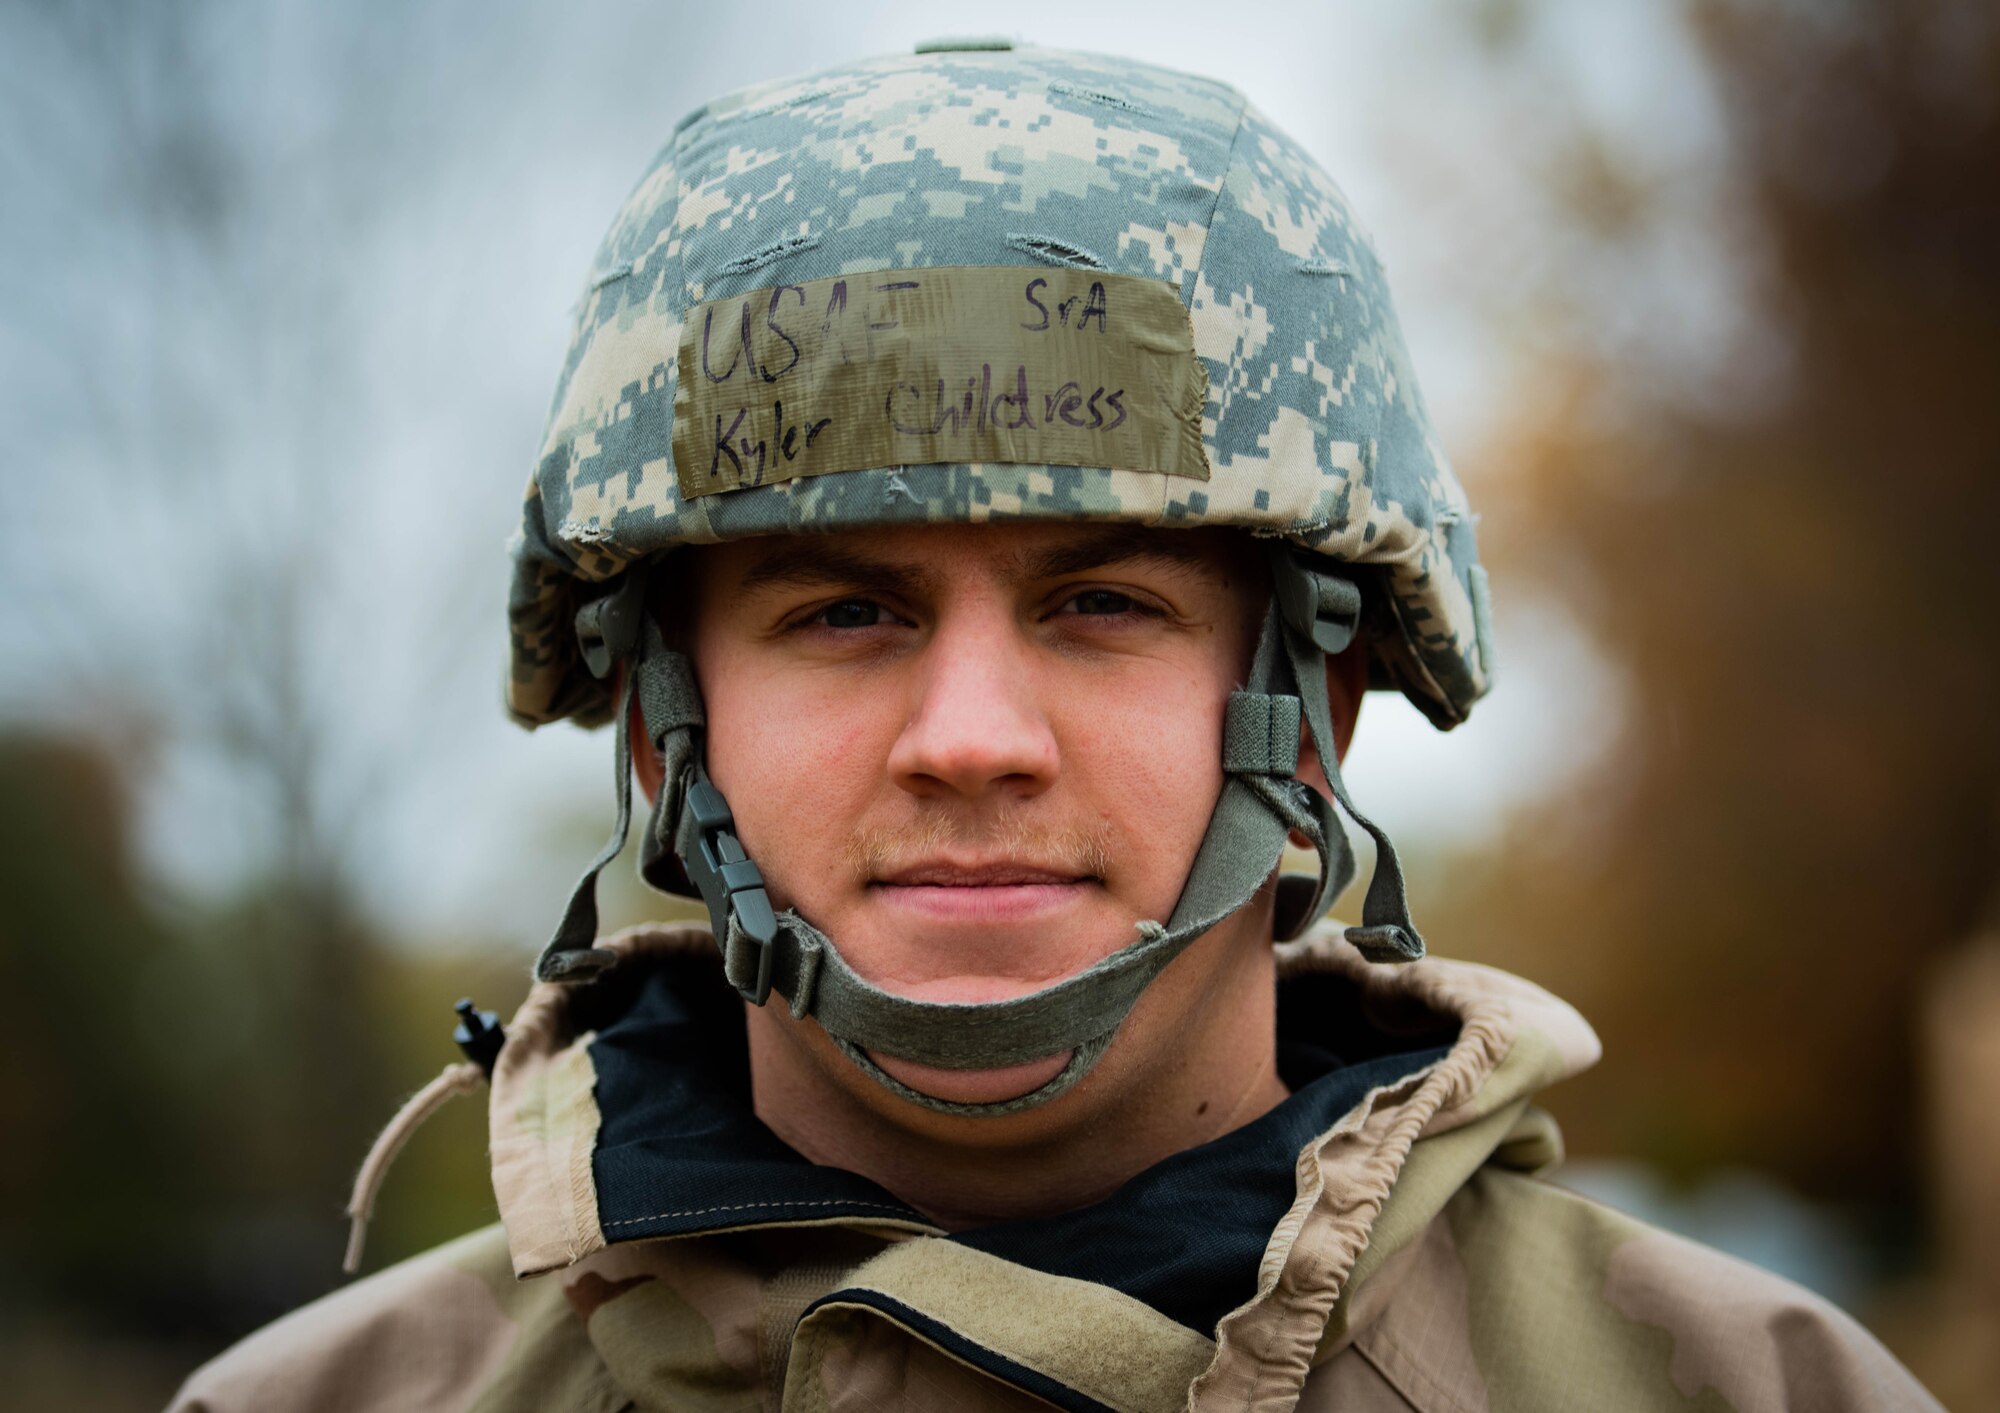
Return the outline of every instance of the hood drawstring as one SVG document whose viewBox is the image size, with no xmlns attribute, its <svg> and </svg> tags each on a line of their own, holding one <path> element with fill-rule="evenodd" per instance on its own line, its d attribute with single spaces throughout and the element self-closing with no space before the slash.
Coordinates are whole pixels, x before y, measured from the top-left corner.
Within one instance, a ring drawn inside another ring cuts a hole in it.
<svg viewBox="0 0 2000 1413">
<path fill-rule="evenodd" d="M 451 1064 L 415 1094 L 399 1110 L 379 1134 L 357 1174 L 346 1212 L 350 1220 L 350 1233 L 342 1268 L 350 1276 L 358 1271 L 374 1201 L 390 1167 L 404 1145 L 433 1114 L 458 1094 L 474 1092 L 485 1080 L 478 1065 L 463 1061 Z"/>
<path fill-rule="evenodd" d="M 414 1133 L 454 1096 L 475 1091 L 490 1078 L 505 1036 L 493 1013 L 478 1011 L 469 999 L 459 1001 L 454 1009 L 461 1020 L 452 1037 L 469 1059 L 446 1066 L 442 1072 L 408 1099 L 375 1139 L 356 1176 L 346 1213 L 350 1220 L 350 1233 L 342 1267 L 348 1276 L 358 1272 L 375 1200 L 393 1162 Z"/>
</svg>

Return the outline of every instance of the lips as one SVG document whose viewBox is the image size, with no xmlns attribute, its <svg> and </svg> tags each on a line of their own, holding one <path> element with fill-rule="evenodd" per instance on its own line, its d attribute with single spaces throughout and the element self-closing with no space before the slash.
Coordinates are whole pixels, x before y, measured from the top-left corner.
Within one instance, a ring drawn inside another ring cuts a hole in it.
<svg viewBox="0 0 2000 1413">
<path fill-rule="evenodd" d="M 986 926 L 1037 921 L 1073 904 L 1101 881 L 1068 868 L 1010 860 L 971 863 L 933 860 L 900 867 L 871 882 L 870 891 L 890 906 L 918 913 L 930 920 Z"/>
<path fill-rule="evenodd" d="M 874 880 L 877 885 L 892 887 L 957 888 L 1001 888 L 1005 887 L 1076 884 L 1096 881 L 1092 876 L 1065 869 L 1011 861 L 972 864 L 932 861 L 902 867 Z"/>
</svg>

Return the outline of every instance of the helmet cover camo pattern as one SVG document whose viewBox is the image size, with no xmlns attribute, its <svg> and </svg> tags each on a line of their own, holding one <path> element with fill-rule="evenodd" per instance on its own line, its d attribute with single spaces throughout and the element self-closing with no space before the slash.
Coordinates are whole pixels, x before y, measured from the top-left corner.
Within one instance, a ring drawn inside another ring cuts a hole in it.
<svg viewBox="0 0 2000 1413">
<path fill-rule="evenodd" d="M 1359 568 L 1370 599 L 1371 682 L 1400 689 L 1441 729 L 1456 725 L 1490 684 L 1491 654 L 1485 579 L 1464 494 L 1434 437 L 1388 296 L 1383 269 L 1337 188 L 1296 144 L 1225 84 L 1114 58 L 1032 48 L 959 50 L 880 58 L 739 92 L 686 117 L 617 216 L 584 293 L 514 549 L 508 709 L 521 724 L 608 719 L 611 687 L 584 668 L 572 626 L 577 609 L 630 564 L 686 545 L 781 533 L 859 530 L 891 524 L 1026 519 L 1236 527 Z M 676 482 L 672 445 L 682 323 L 701 302 L 775 285 L 892 268 L 1073 265 L 1172 283 L 1188 313 L 1208 388 L 1201 420 L 1210 480 L 1100 467 L 986 462 L 854 469 L 689 499 Z"/>
</svg>

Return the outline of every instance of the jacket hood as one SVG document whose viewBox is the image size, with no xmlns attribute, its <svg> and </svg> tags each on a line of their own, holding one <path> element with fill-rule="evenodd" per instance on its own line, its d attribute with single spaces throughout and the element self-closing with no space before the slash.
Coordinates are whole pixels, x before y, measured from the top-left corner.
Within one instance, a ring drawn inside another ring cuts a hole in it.
<svg viewBox="0 0 2000 1413">
<path fill-rule="evenodd" d="M 1293 1096 L 1253 1123 L 1146 1169 L 1105 1200 L 1078 1211 L 949 1234 L 864 1176 L 811 1163 L 779 1140 L 752 1112 L 742 1017 L 703 928 L 637 928 L 603 942 L 620 959 L 595 982 L 536 985 L 515 1017 L 493 1075 L 490 1118 L 495 1189 L 516 1276 L 560 1271 L 571 1300 L 652 1277 L 661 1262 L 702 1265 L 703 1253 L 775 1238 L 820 1254 L 823 1277 L 800 1294 L 792 1342 L 835 1339 L 857 1320 L 887 1320 L 956 1360 L 1062 1407 L 1167 1408 L 1194 1407 L 1290 1407 L 1311 1368 L 1339 1351 L 1390 1298 L 1428 1223 L 1484 1164 L 1535 1171 L 1560 1159 L 1560 1137 L 1533 1094 L 1595 1061 L 1598 1041 L 1575 1010 L 1529 983 L 1481 966 L 1436 959 L 1392 968 L 1366 962 L 1329 927 L 1279 949 L 1279 1068 Z M 591 1318 L 591 1338 L 617 1374 L 617 1320 Z M 1031 1318 L 1055 1298 L 1079 1314 L 1061 1323 Z M 690 1283 L 716 1289 L 728 1283 L 713 1272 Z M 684 1269 L 676 1300 L 692 1298 Z"/>
</svg>

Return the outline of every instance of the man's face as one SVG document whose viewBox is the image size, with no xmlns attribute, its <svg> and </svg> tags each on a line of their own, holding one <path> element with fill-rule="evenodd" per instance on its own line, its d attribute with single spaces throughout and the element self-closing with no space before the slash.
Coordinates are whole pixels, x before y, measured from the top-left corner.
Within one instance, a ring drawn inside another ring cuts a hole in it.
<svg viewBox="0 0 2000 1413">
<path fill-rule="evenodd" d="M 692 653 L 708 713 L 707 763 L 779 908 L 794 907 L 831 936 L 856 972 L 896 994 L 937 1001 L 986 1002 L 1039 990 L 1134 941 L 1134 923 L 1169 917 L 1222 785 L 1219 751 L 1226 695 L 1246 677 L 1268 591 L 1261 565 L 1241 538 L 1222 532 L 1077 525 L 934 526 L 753 540 L 692 551 L 687 572 L 696 610 Z M 985 1100 L 1023 1092 L 1053 1075 L 1066 1057 L 986 1075 L 932 1071 L 877 1055 L 890 1073 L 942 1098 Z"/>
</svg>

